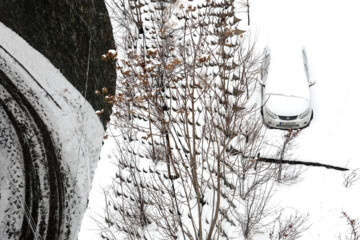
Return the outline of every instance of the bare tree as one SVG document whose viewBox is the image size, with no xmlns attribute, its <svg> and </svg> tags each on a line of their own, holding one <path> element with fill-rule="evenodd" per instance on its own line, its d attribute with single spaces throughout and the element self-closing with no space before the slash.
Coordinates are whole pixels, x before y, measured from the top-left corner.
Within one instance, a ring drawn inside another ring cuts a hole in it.
<svg viewBox="0 0 360 240">
<path fill-rule="evenodd" d="M 360 229 L 359 225 L 359 221 L 360 220 L 351 218 L 344 210 L 341 214 L 341 217 L 346 219 L 347 224 L 349 227 L 350 228 L 348 232 L 343 239 L 341 234 L 339 234 L 339 240 L 343 240 L 341 239 L 348 240 L 359 240 L 360 238 L 360 234 L 359 229 Z"/>
<path fill-rule="evenodd" d="M 290 184 L 296 182 L 304 171 L 304 169 L 300 166 L 284 166 L 282 163 L 283 160 L 287 158 L 287 159 L 291 157 L 291 153 L 294 148 L 296 148 L 296 143 L 295 141 L 301 132 L 301 130 L 291 130 L 291 129 L 284 133 L 283 137 L 283 141 L 282 141 L 277 153 L 277 157 L 278 157 L 280 161 L 279 161 L 277 177 L 277 181 L 279 182 L 286 183 Z"/>
<path fill-rule="evenodd" d="M 245 10 L 247 15 L 248 26 L 249 24 L 250 26 L 250 4 L 249 0 L 244 0 L 240 1 L 240 3 Z"/>
<path fill-rule="evenodd" d="M 270 205 L 270 201 L 272 194 L 272 190 L 273 186 L 272 183 L 267 182 L 264 184 L 260 185 L 252 190 L 247 198 L 243 201 L 243 205 L 242 211 L 236 212 L 237 216 L 236 218 L 239 223 L 241 227 L 241 231 L 243 235 L 244 239 L 253 239 L 253 235 L 257 233 L 262 233 L 267 225 L 271 223 L 271 217 L 275 212 L 275 208 Z M 267 220 L 267 222 L 264 221 Z"/>
<path fill-rule="evenodd" d="M 113 128 L 117 139 L 118 152 L 117 157 L 118 171 L 114 179 L 113 185 L 106 193 L 107 201 L 102 236 L 106 239 L 223 239 L 236 237 L 240 231 L 245 239 L 249 239 L 267 224 L 262 222 L 273 210 L 269 208 L 274 170 L 269 164 L 257 163 L 255 157 L 266 143 L 265 132 L 262 123 L 257 117 L 258 105 L 253 101 L 259 70 L 259 57 L 254 52 L 254 42 L 250 35 L 236 28 L 239 20 L 234 16 L 234 1 L 215 2 L 205 1 L 201 3 L 185 5 L 170 1 L 146 1 L 125 0 L 109 4 L 116 11 L 123 38 L 119 53 L 105 55 L 104 60 L 112 61 L 118 57 L 119 82 L 116 96 L 109 95 L 104 91 L 105 97 L 115 108 Z"/>
<path fill-rule="evenodd" d="M 269 239 L 272 240 L 295 240 L 301 237 L 303 233 L 304 232 L 311 227 L 310 226 L 307 222 L 308 222 L 308 215 L 302 215 L 298 216 L 296 215 L 291 215 L 285 218 L 281 212 L 278 217 L 275 221 L 272 229 L 269 234 Z"/>
<path fill-rule="evenodd" d="M 360 178 L 359 169 L 357 168 L 348 172 L 344 172 L 342 173 L 343 179 L 343 185 L 347 188 L 349 188 L 357 182 Z"/>
</svg>

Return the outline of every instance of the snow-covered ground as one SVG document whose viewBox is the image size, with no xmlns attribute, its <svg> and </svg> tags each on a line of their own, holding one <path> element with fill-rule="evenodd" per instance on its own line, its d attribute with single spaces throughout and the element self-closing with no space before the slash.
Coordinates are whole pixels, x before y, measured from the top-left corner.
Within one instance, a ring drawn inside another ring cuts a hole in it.
<svg viewBox="0 0 360 240">
<path fill-rule="evenodd" d="M 267 0 L 257 0 L 252 3 L 252 23 L 256 25 L 256 30 L 259 35 L 259 46 L 282 44 L 284 52 L 288 46 L 301 45 L 306 46 L 311 72 L 311 77 L 318 82 L 312 87 L 312 104 L 314 111 L 314 118 L 309 127 L 304 129 L 297 140 L 298 147 L 294 151 L 294 156 L 300 160 L 318 162 L 340 166 L 347 166 L 351 169 L 360 168 L 357 151 L 359 143 L 358 138 L 360 131 L 356 124 L 360 116 L 360 111 L 357 105 L 360 103 L 360 67 L 359 63 L 360 49 L 360 35 L 357 30 L 360 17 L 357 10 L 360 9 L 360 2 L 355 0 L 342 2 L 334 0 L 321 0 L 317 1 L 305 0 L 290 1 L 284 0 L 271 1 Z M 340 232 L 344 233 L 345 219 L 341 218 L 341 211 L 345 211 L 354 218 L 360 218 L 360 182 L 349 188 L 344 188 L 342 174 L 338 171 L 311 167 L 302 175 L 303 181 L 295 185 L 279 187 L 274 197 L 281 207 L 289 207 L 297 210 L 301 213 L 309 213 L 309 223 L 313 224 L 301 239 L 337 239 Z M 277 130 L 269 130 L 268 134 L 272 136 L 274 141 L 278 141 L 281 131 Z M 284 60 L 285 64 L 292 64 L 288 60 Z"/>
<path fill-rule="evenodd" d="M 288 47 L 297 46 L 306 46 L 311 72 L 311 77 L 318 82 L 312 87 L 312 104 L 314 111 L 314 118 L 309 127 L 303 130 L 297 139 L 297 147 L 292 154 L 299 160 L 317 162 L 339 166 L 346 166 L 352 170 L 360 167 L 360 163 L 357 153 L 359 143 L 360 129 L 356 125 L 360 116 L 360 111 L 357 106 L 360 101 L 360 66 L 359 62 L 360 50 L 360 36 L 358 30 L 360 2 L 356 0 L 349 0 L 341 2 L 336 0 L 256 0 L 251 3 L 251 31 L 258 34 L 258 48 L 260 52 L 266 45 L 272 46 L 276 45 L 281 47 L 285 52 Z M 342 172 L 316 167 L 310 167 L 302 176 L 303 181 L 291 186 L 279 185 L 274 196 L 274 201 L 280 207 L 292 209 L 300 214 L 310 214 L 308 223 L 312 225 L 303 235 L 302 239 L 338 239 L 339 233 L 345 233 L 347 228 L 345 219 L 340 217 L 341 211 L 345 211 L 353 218 L 360 218 L 359 204 L 360 200 L 360 181 L 350 188 L 344 188 Z M 79 240 L 92 239 L 99 239 L 97 227 L 88 215 L 102 214 L 102 207 L 101 187 L 110 182 L 114 171 L 114 166 L 109 158 L 112 154 L 111 145 L 114 141 L 110 139 L 105 142 L 93 185 L 93 189 L 90 196 L 90 206 L 82 226 Z M 268 130 L 269 136 L 275 143 L 279 141 L 284 131 L 276 130 Z M 262 239 L 269 239 L 265 233 Z M 291 60 L 284 63 L 291 64 Z"/>
</svg>

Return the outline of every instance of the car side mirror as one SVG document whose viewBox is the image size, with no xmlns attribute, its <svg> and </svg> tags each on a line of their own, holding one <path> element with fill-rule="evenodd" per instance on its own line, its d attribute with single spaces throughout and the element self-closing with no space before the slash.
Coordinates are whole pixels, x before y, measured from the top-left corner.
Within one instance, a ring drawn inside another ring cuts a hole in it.
<svg viewBox="0 0 360 240">
<path fill-rule="evenodd" d="M 265 85 L 264 81 L 261 80 L 263 79 L 258 79 L 259 84 L 263 87 L 265 87 Z"/>
<path fill-rule="evenodd" d="M 314 80 L 309 82 L 309 87 L 310 87 L 316 84 L 316 81 Z"/>
</svg>

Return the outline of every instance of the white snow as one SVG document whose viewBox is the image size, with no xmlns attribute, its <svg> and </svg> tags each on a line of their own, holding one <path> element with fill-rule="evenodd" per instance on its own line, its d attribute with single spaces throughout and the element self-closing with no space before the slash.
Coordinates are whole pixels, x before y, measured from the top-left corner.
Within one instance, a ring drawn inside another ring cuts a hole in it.
<svg viewBox="0 0 360 240">
<path fill-rule="evenodd" d="M 309 86 L 304 67 L 302 53 L 302 49 L 295 47 L 295 51 L 290 47 L 285 47 L 276 49 L 271 48 L 270 60 L 270 64 L 268 68 L 268 76 L 266 82 L 265 92 L 267 93 L 284 94 L 289 96 L 292 95 L 309 99 Z M 286 54 L 281 53 L 285 50 Z M 294 52 L 290 55 L 289 52 Z"/>
<path fill-rule="evenodd" d="M 314 118 L 309 127 L 303 130 L 297 140 L 298 147 L 294 152 L 294 157 L 300 160 L 318 162 L 340 166 L 347 166 L 351 169 L 360 168 L 357 151 L 360 129 L 355 125 L 360 116 L 360 112 L 357 106 L 360 101 L 360 96 L 358 92 L 360 88 L 360 70 L 359 66 L 360 44 L 360 36 L 357 31 L 360 16 L 357 11 L 360 7 L 360 2 L 353 0 L 342 2 L 331 0 L 321 0 L 317 1 L 303 0 L 290 1 L 282 0 L 273 1 L 265 0 L 253 1 L 251 20 L 256 26 L 259 36 L 259 49 L 262 50 L 264 46 L 277 42 L 284 44 L 284 52 L 287 48 L 286 41 L 290 41 L 293 46 L 305 46 L 311 70 L 311 77 L 318 82 L 311 88 L 312 104 L 314 111 Z M 338 239 L 339 233 L 345 234 L 347 228 L 345 219 L 341 218 L 341 211 L 345 211 L 353 218 L 360 218 L 360 213 L 358 205 L 360 201 L 360 181 L 350 188 L 344 188 L 342 174 L 338 171 L 312 167 L 302 175 L 303 181 L 295 185 L 278 187 L 275 197 L 281 207 L 289 207 L 303 214 L 309 213 L 310 229 L 304 233 L 300 239 Z M 272 137 L 274 142 L 279 141 L 282 130 L 268 130 L 267 133 Z"/>
<path fill-rule="evenodd" d="M 268 94 L 264 96 L 264 102 L 266 102 L 266 107 L 272 111 L 274 113 L 281 116 L 296 116 L 301 114 L 307 110 L 310 106 L 310 103 L 308 99 L 305 99 L 294 96 L 278 95 L 275 94 L 269 95 Z"/>
<path fill-rule="evenodd" d="M 5 73 L 28 99 L 34 107 L 39 113 L 52 135 L 53 141 L 57 143 L 66 175 L 70 178 L 71 186 L 77 192 L 72 196 L 80 199 L 73 199 L 74 203 L 69 203 L 65 210 L 67 210 L 73 214 L 64 224 L 69 224 L 73 227 L 72 232 L 68 239 L 75 239 L 80 226 L 76 225 L 81 222 L 83 211 L 86 208 L 87 198 L 90 188 L 93 172 L 96 166 L 102 144 L 103 128 L 91 105 L 84 99 L 78 90 L 74 88 L 62 74 L 42 55 L 34 49 L 25 41 L 14 32 L 0 22 L 0 44 L 22 64 L 34 77 L 42 87 L 42 88 L 32 79 L 26 71 L 6 53 L 0 49 L 0 65 Z M 49 95 L 61 106 L 61 110 L 53 101 L 50 100 Z M 1 63 L 7 63 L 2 66 Z"/>
<path fill-rule="evenodd" d="M 360 162 L 358 158 L 358 150 L 360 130 L 356 125 L 360 116 L 360 111 L 357 105 L 360 101 L 360 67 L 359 63 L 360 49 L 360 35 L 357 30 L 360 19 L 358 12 L 360 4 L 357 0 L 350 0 L 342 2 L 334 0 L 320 0 L 316 1 L 306 0 L 258 0 L 251 3 L 251 15 L 252 31 L 259 34 L 258 44 L 259 52 L 267 45 L 282 43 L 284 51 L 290 46 L 306 46 L 312 79 L 318 81 L 311 89 L 314 118 L 308 128 L 304 129 L 297 139 L 297 147 L 294 151 L 294 157 L 300 160 L 317 162 L 340 166 L 346 166 L 352 169 L 360 168 Z M 284 185 L 277 186 L 274 196 L 274 202 L 278 202 L 278 207 L 289 208 L 300 214 L 309 214 L 310 229 L 306 231 L 300 239 L 320 239 L 325 240 L 338 239 L 339 233 L 344 233 L 347 227 L 344 219 L 340 218 L 341 211 L 345 211 L 353 218 L 360 218 L 360 213 L 358 205 L 360 201 L 360 181 L 350 188 L 344 188 L 342 172 L 316 167 L 310 167 L 302 176 L 303 180 L 296 184 L 288 186 Z M 111 154 L 111 146 L 115 140 L 108 139 L 105 143 L 95 178 L 90 198 L 90 209 L 89 213 L 102 214 L 103 200 L 100 187 L 110 183 L 115 170 L 108 158 Z M 92 239 L 100 239 L 96 225 L 88 216 L 83 223 L 79 240 Z M 284 131 L 278 130 L 267 130 L 274 143 L 279 142 Z M 269 239 L 265 231 L 264 237 L 258 235 L 256 239 Z"/>
</svg>

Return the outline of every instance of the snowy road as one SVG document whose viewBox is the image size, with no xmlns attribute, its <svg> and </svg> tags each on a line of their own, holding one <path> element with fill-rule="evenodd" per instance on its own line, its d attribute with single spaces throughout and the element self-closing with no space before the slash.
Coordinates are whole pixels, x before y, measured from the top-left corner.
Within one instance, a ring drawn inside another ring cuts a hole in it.
<svg viewBox="0 0 360 240">
<path fill-rule="evenodd" d="M 33 227 L 38 229 L 35 239 L 39 236 L 47 236 L 47 239 L 57 239 L 62 230 L 64 197 L 65 197 L 64 188 L 60 166 L 61 159 L 57 156 L 55 147 L 50 134 L 44 122 L 39 115 L 36 109 L 34 108 L 25 95 L 18 91 L 16 86 L 5 73 L 7 68 L 6 59 L 1 57 L 7 54 L 1 49 L 0 57 L 3 71 L 0 71 L 1 84 L 0 89 L 2 90 L 0 102 L 0 106 L 5 114 L 4 118 L 8 118 L 15 131 L 14 137 L 17 137 L 21 146 L 24 167 L 23 172 L 12 175 L 12 180 L 16 184 L 18 180 L 15 176 L 21 178 L 24 174 L 25 183 L 23 187 L 18 186 L 14 187 L 12 197 L 14 202 L 17 202 L 16 207 L 16 211 L 10 209 L 9 214 L 17 216 L 21 211 L 23 206 L 28 206 L 28 214 L 34 222 Z M 34 231 L 28 223 L 30 218 L 24 216 L 21 227 L 21 236 L 26 239 L 34 239 Z M 6 231 L 9 237 L 16 237 L 17 234 L 11 232 L 20 230 L 15 224 L 13 229 Z M 25 186 L 25 192 L 24 196 L 17 189 L 21 189 Z M 18 221 L 12 220 L 11 226 Z M 14 167 L 10 166 L 11 171 Z"/>
<path fill-rule="evenodd" d="M 79 226 L 86 203 L 92 177 L 92 170 L 95 166 L 101 146 L 103 131 L 102 125 L 93 108 L 59 71 L 42 55 L 30 46 L 20 37 L 0 22 L 0 163 L 1 167 L 0 174 L 1 179 L 0 192 L 0 239 L 76 239 Z"/>
</svg>

